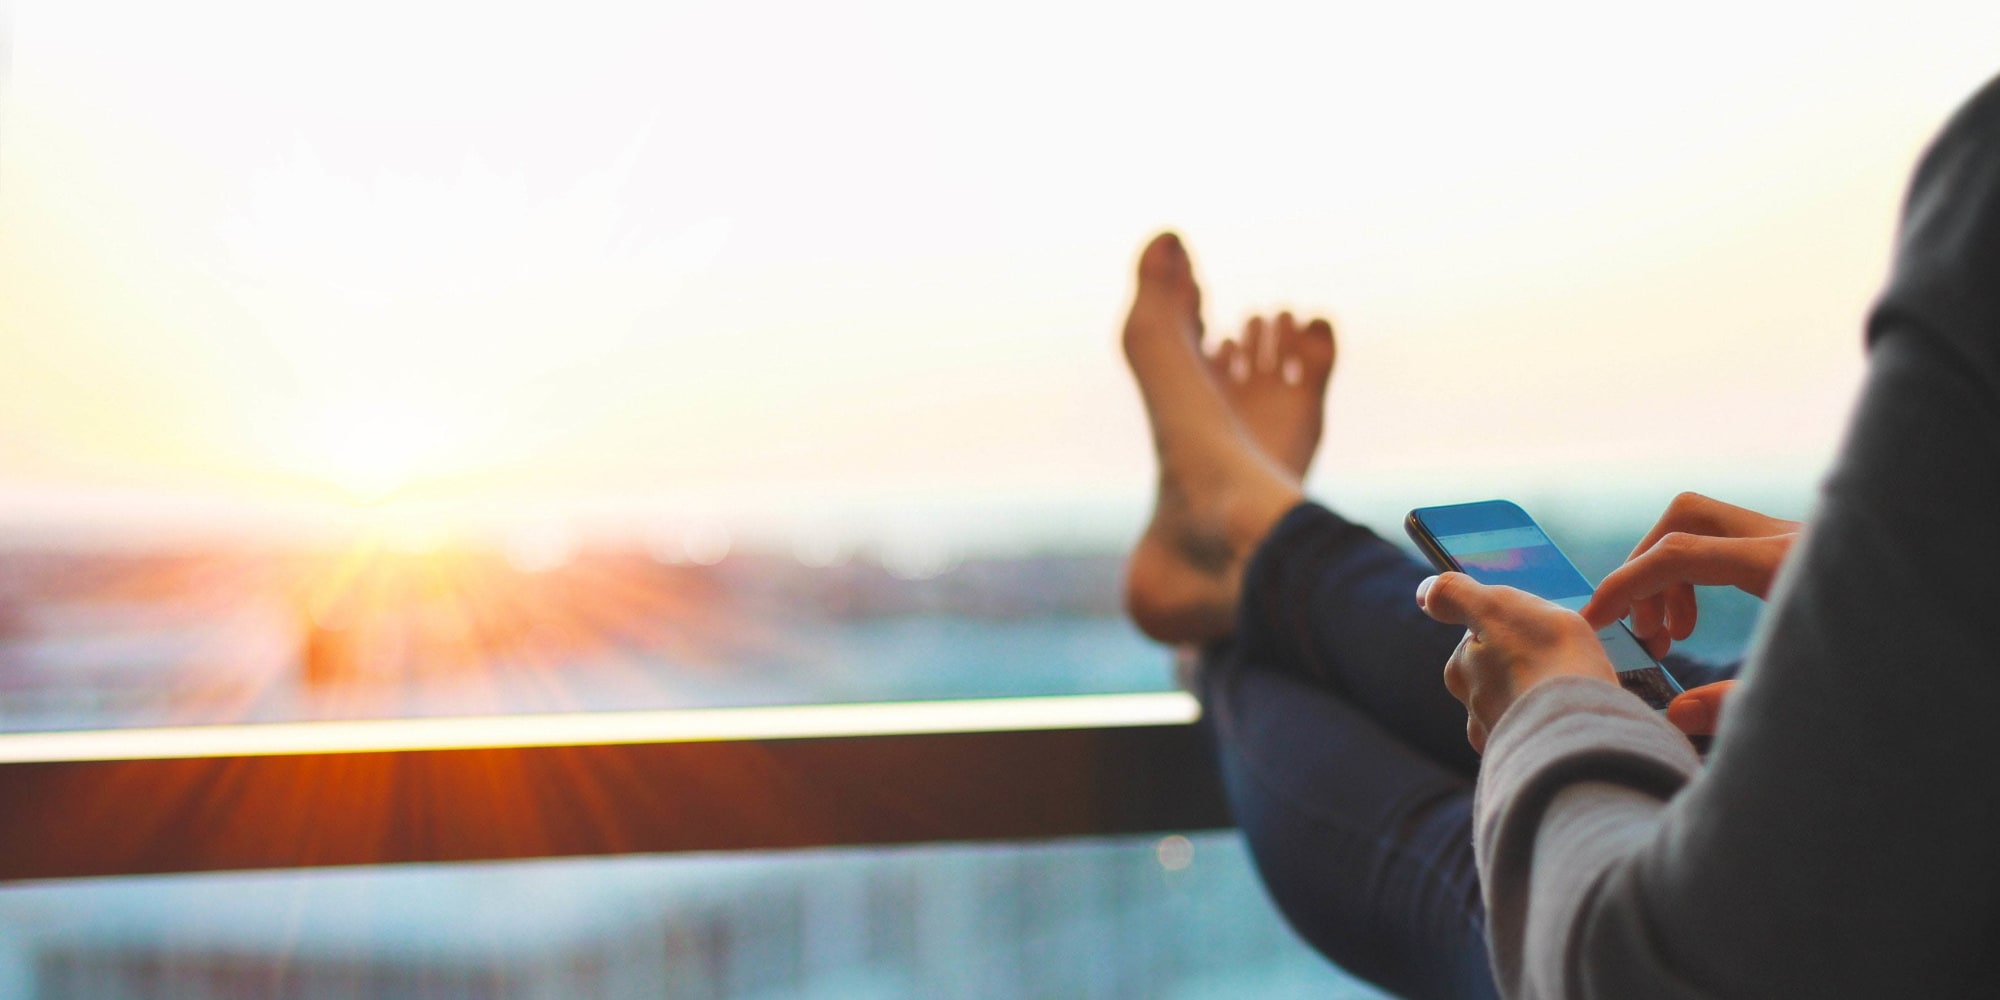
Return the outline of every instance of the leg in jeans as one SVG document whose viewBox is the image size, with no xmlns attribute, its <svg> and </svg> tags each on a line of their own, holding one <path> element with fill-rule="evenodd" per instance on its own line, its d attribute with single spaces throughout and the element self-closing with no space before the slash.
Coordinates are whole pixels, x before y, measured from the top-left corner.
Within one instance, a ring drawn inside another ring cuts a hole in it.
<svg viewBox="0 0 2000 1000">
<path fill-rule="evenodd" d="M 1212 648 L 1199 680 L 1205 724 L 1213 735 L 1231 808 L 1267 889 L 1295 931 L 1346 970 L 1409 998 L 1476 998 L 1497 996 L 1487 961 L 1483 910 L 1471 845 L 1472 780 L 1416 751 L 1343 699 L 1291 673 L 1243 661 L 1228 643 Z"/>
<path fill-rule="evenodd" d="M 1269 893 L 1301 936 L 1341 966 L 1407 998 L 1496 997 L 1487 962 L 1483 911 L 1471 848 L 1470 808 L 1477 761 L 1465 739 L 1463 708 L 1444 691 L 1438 673 L 1463 631 L 1440 626 L 1417 611 L 1411 595 L 1428 570 L 1376 536 L 1315 504 L 1302 503 L 1283 516 L 1244 570 L 1235 636 L 1207 647 L 1197 681 L 1207 727 L 1213 735 L 1231 807 Z"/>
<path fill-rule="evenodd" d="M 1463 711 L 1442 691 L 1437 672 L 1458 636 L 1417 614 L 1412 594 L 1422 570 L 1381 540 L 1302 500 L 1298 478 L 1316 440 L 1321 395 L 1334 358 L 1331 327 L 1319 321 L 1302 327 L 1285 316 L 1246 328 L 1242 341 L 1203 351 L 1193 276 L 1178 241 L 1164 236 L 1147 248 L 1124 344 L 1151 420 L 1161 466 L 1159 503 L 1128 569 L 1128 607 L 1141 629 L 1163 641 L 1213 644 L 1201 687 L 1233 806 L 1273 896 L 1305 938 L 1353 972 L 1418 996 L 1491 996 L 1469 834 L 1471 756 L 1464 742 Z M 1369 600 L 1324 592 L 1328 575 L 1364 582 Z M 1407 725 L 1434 746 L 1417 746 L 1394 730 Z M 1390 637 L 1406 631 L 1423 637 L 1416 651 Z"/>
<path fill-rule="evenodd" d="M 1478 760 L 1465 737 L 1465 710 L 1442 685 L 1442 667 L 1463 635 L 1462 629 L 1441 625 L 1424 615 L 1414 601 L 1415 587 L 1432 571 L 1371 532 L 1314 503 L 1302 503 L 1284 515 L 1257 550 L 1244 573 L 1234 637 L 1242 659 L 1296 675 L 1349 703 L 1409 747 L 1468 779 L 1477 773 Z"/>
</svg>

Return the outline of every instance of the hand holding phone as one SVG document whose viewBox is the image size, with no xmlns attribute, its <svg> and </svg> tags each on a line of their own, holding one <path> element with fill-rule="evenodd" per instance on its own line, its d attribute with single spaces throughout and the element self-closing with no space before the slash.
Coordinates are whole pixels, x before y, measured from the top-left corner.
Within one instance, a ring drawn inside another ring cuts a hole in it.
<svg viewBox="0 0 2000 1000">
<path fill-rule="evenodd" d="M 1438 570 L 1463 572 L 1482 584 L 1511 586 L 1576 612 L 1590 600 L 1594 588 L 1524 510 L 1509 501 L 1493 500 L 1412 510 L 1406 521 L 1406 531 Z M 1683 690 L 1624 625 L 1615 621 L 1595 633 L 1621 685 L 1661 712 Z"/>
<path fill-rule="evenodd" d="M 1424 613 L 1440 623 L 1465 626 L 1466 634 L 1444 664 L 1443 685 L 1466 709 L 1466 736 L 1476 752 L 1484 753 L 1488 735 L 1521 697 L 1542 684 L 1568 677 L 1617 683 L 1617 676 L 1594 630 L 1581 617 L 1545 599 L 1512 587 L 1482 584 L 1463 573 L 1453 572 L 1427 578 L 1419 587 L 1415 598 Z"/>
</svg>

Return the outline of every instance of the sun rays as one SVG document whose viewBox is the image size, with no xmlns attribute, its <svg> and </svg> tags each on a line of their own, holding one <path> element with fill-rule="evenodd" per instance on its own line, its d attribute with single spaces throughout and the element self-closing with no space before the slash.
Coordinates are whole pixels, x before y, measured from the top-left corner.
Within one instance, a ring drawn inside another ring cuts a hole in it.
<svg viewBox="0 0 2000 1000">
<path fill-rule="evenodd" d="M 497 542 L 458 541 L 420 552 L 399 548 L 375 533 L 335 547 L 270 551 L 217 547 L 194 554 L 131 554 L 91 557 L 10 555 L 12 571 L 35 589 L 36 601 L 7 631 L 27 641 L 0 645 L 0 676 L 13 677 L 13 689 L 0 689 L 9 728 L 187 725 L 684 707 L 708 703 L 714 678 L 725 673 L 755 680 L 742 661 L 768 655 L 774 639 L 716 579 L 714 566 L 664 564 L 639 547 L 583 545 L 556 562 L 523 567 Z"/>
</svg>

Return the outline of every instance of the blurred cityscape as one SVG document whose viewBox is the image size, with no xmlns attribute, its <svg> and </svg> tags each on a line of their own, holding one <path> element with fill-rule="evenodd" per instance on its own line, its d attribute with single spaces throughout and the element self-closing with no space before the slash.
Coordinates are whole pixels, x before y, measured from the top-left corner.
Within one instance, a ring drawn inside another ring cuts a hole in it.
<svg viewBox="0 0 2000 1000">
<path fill-rule="evenodd" d="M 1165 653 L 1146 643 L 1117 616 L 1119 560 L 1087 555 L 968 560 L 911 569 L 857 557 L 811 566 L 790 557 L 740 552 L 708 564 L 664 562 L 642 547 L 570 553 L 556 565 L 527 563 L 500 551 L 142 554 L 43 551 L 0 554 L 0 729 L 13 730 L 966 697 L 1160 690 L 1168 681 Z"/>
<path fill-rule="evenodd" d="M 783 554 L 607 546 L 549 553 L 502 547 L 413 553 L 365 545 L 337 551 L 118 552 L 50 549 L 0 552 L 0 731 L 306 720 L 1069 694 L 1164 690 L 1171 684 L 1167 653 L 1141 638 L 1119 615 L 1120 558 L 1110 553 L 890 560 L 857 553 Z M 1756 614 L 1756 602 L 1732 593 L 1704 593 L 1702 630 L 1685 648 L 1698 655 L 1733 656 Z M 1644 525 L 1614 531 L 1568 532 L 1550 528 L 1593 578 L 1617 564 Z"/>
</svg>

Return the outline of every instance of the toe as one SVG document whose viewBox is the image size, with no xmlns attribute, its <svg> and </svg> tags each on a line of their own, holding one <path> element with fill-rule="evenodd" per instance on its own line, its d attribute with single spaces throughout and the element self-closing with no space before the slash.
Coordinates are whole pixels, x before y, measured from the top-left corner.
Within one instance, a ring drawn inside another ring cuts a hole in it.
<svg viewBox="0 0 2000 1000">
<path fill-rule="evenodd" d="M 1166 315 L 1174 317 L 1175 325 L 1184 325 L 1192 338 L 1199 342 L 1202 334 L 1199 289 L 1194 279 L 1189 255 L 1177 235 L 1171 232 L 1162 232 L 1153 238 L 1141 252 L 1138 269 L 1138 286 L 1134 303 L 1134 318 L 1142 314 L 1160 316 L 1156 309 L 1164 309 Z"/>
<path fill-rule="evenodd" d="M 1323 383 L 1329 376 L 1334 366 L 1337 350 L 1333 327 L 1329 321 L 1323 318 L 1313 318 L 1299 333 L 1295 356 L 1300 359 L 1302 377 L 1309 384 Z"/>
<path fill-rule="evenodd" d="M 1301 333 L 1300 328 L 1294 316 L 1288 311 L 1282 311 L 1276 317 L 1274 325 L 1277 354 L 1281 358 L 1291 356 L 1297 352 Z"/>
<path fill-rule="evenodd" d="M 1271 336 L 1272 369 L 1285 385 L 1299 385 L 1301 365 L 1298 356 L 1300 330 L 1294 316 L 1288 311 L 1282 311 L 1275 319 Z"/>
<path fill-rule="evenodd" d="M 1154 237 L 1142 251 L 1139 266 L 1139 278 L 1143 284 L 1155 284 L 1166 287 L 1178 285 L 1192 284 L 1191 272 L 1187 252 L 1176 233 L 1162 232 Z"/>
<path fill-rule="evenodd" d="M 1210 360 L 1211 370 L 1218 380 L 1234 383 L 1242 381 L 1247 372 L 1243 364 L 1244 360 L 1241 350 L 1236 340 L 1226 340 L 1218 347 Z"/>
<path fill-rule="evenodd" d="M 1253 374 L 1260 374 L 1270 370 L 1274 363 L 1276 342 L 1273 330 L 1262 316 L 1253 316 L 1246 322 L 1242 336 L 1245 367 Z"/>
</svg>

